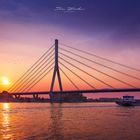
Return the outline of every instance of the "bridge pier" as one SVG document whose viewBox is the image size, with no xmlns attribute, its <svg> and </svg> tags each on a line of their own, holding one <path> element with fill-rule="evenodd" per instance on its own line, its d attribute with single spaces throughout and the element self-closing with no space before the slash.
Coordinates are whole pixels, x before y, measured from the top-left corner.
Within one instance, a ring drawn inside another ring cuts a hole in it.
<svg viewBox="0 0 140 140">
<path fill-rule="evenodd" d="M 33 98 L 36 99 L 38 99 L 38 94 L 33 94 Z"/>
<path fill-rule="evenodd" d="M 15 99 L 20 99 L 20 95 L 14 95 L 15 97 Z"/>
<path fill-rule="evenodd" d="M 61 103 L 62 101 L 62 94 L 60 93 L 55 93 L 54 95 L 54 93 L 50 95 L 52 97 L 50 99 L 51 103 L 59 103 L 57 102 Z"/>
</svg>

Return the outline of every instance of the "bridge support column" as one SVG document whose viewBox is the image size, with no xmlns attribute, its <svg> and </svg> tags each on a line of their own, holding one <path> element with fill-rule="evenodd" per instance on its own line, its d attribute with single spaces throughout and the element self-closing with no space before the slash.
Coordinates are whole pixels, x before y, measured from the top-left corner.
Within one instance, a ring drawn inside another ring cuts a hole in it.
<svg viewBox="0 0 140 140">
<path fill-rule="evenodd" d="M 20 99 L 20 95 L 15 95 L 15 99 Z"/>
<path fill-rule="evenodd" d="M 59 40 L 55 39 L 55 63 L 54 70 L 53 74 L 52 81 L 50 89 L 50 95 L 49 93 L 51 102 L 56 102 L 56 99 L 58 103 L 58 99 L 60 103 L 61 100 L 61 94 L 58 95 L 57 93 L 57 95 L 53 95 L 53 89 L 56 75 L 57 73 L 58 81 L 58 82 L 60 90 L 60 91 L 64 90 L 62 88 L 62 84 L 59 70 L 58 59 L 58 41 Z M 60 97 L 58 98 L 56 98 L 56 96 Z"/>
<path fill-rule="evenodd" d="M 38 94 L 33 94 L 33 98 L 36 99 L 38 99 Z"/>
</svg>

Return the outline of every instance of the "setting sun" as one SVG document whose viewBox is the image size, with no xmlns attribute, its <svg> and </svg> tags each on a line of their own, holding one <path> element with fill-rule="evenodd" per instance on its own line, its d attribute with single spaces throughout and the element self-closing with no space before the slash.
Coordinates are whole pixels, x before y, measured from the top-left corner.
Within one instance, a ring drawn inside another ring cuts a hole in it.
<svg viewBox="0 0 140 140">
<path fill-rule="evenodd" d="M 6 77 L 2 77 L 1 80 L 1 84 L 4 85 L 9 85 L 10 83 L 8 78 Z"/>
</svg>

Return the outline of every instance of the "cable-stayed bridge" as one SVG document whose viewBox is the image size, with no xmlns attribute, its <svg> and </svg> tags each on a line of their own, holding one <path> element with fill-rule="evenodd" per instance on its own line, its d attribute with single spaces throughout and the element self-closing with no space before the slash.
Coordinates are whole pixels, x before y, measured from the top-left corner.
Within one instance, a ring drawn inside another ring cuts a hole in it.
<svg viewBox="0 0 140 140">
<path fill-rule="evenodd" d="M 62 43 L 58 43 L 58 41 L 56 38 L 55 44 L 50 47 L 28 70 L 9 88 L 8 92 L 17 97 L 21 95 L 32 95 L 36 98 L 41 94 L 49 94 L 51 99 L 53 99 L 53 95 L 59 95 L 67 93 L 71 94 L 72 93 L 98 93 L 105 92 L 103 93 L 110 92 L 140 92 L 140 77 L 137 75 L 140 75 L 140 69 L 135 68 L 119 63 L 97 55 L 66 45 Z M 53 71 L 50 87 L 47 91 L 39 92 L 38 91 L 32 92 L 33 87 L 37 85 L 43 78 L 49 76 L 47 75 Z M 62 74 L 73 87 L 73 89 L 69 90 L 62 89 L 64 84 Z M 54 91 L 54 87 L 56 75 L 58 79 L 58 85 L 60 90 Z M 80 83 L 82 85 L 86 85 L 86 89 L 81 89 Z M 117 88 L 119 84 L 122 87 Z"/>
</svg>

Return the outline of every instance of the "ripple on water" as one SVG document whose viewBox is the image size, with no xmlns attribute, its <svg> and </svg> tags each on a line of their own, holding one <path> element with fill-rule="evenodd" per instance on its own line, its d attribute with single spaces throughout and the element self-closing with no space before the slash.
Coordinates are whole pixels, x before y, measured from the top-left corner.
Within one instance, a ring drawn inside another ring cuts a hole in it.
<svg viewBox="0 0 140 140">
<path fill-rule="evenodd" d="M 140 139 L 140 134 L 139 132 L 140 128 L 140 107 L 128 108 L 124 108 L 120 107 L 115 104 L 111 103 L 74 103 L 54 104 L 44 103 L 40 104 L 34 103 L 29 103 L 31 104 L 26 103 L 22 104 L 18 103 L 14 103 L 4 106 L 8 108 L 5 108 L 0 103 L 0 140 L 6 139 L 23 140 L 34 140 L 32 139 L 42 140 L 44 139 L 51 140 L 102 140 L 100 139 L 108 140 L 128 139 L 129 140 Z"/>
</svg>

